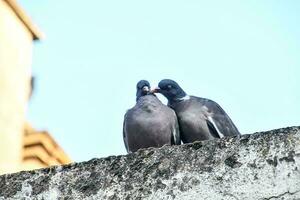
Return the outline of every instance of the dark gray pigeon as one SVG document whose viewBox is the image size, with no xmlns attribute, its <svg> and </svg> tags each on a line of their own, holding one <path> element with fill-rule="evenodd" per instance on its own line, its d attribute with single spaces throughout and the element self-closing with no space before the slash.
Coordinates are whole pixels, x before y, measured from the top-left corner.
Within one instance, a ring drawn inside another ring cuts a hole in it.
<svg viewBox="0 0 300 200">
<path fill-rule="evenodd" d="M 195 141 L 206 140 L 217 138 L 221 138 L 225 136 L 231 136 L 240 135 L 238 130 L 232 121 L 223 109 L 215 102 L 211 100 L 203 98 L 192 96 L 187 95 L 184 91 L 175 81 L 169 79 L 165 79 L 160 81 L 158 87 L 152 91 L 155 93 L 160 93 L 164 95 L 168 100 L 168 105 L 175 110 L 179 122 L 181 139 L 185 143 L 190 143 Z"/>
<path fill-rule="evenodd" d="M 137 83 L 136 104 L 135 106 L 127 111 L 124 117 L 123 130 L 123 137 L 125 146 L 128 153 L 137 151 L 142 148 L 155 147 L 160 147 L 166 144 L 172 145 L 173 144 L 180 144 L 180 138 L 178 124 L 176 115 L 174 111 L 168 107 L 163 104 L 154 94 L 150 93 L 150 86 L 149 82 L 145 80 L 142 80 Z"/>
</svg>

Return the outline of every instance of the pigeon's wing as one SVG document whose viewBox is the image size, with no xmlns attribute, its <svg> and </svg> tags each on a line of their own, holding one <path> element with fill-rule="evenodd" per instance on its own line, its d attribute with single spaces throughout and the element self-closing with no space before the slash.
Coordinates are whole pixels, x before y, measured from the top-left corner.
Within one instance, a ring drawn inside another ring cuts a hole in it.
<svg viewBox="0 0 300 200">
<path fill-rule="evenodd" d="M 216 122 L 215 123 L 215 126 L 219 132 L 223 134 L 223 136 L 229 136 L 240 135 L 240 133 L 229 117 L 228 115 L 219 115 L 217 114 L 212 116 L 212 121 Z"/>
<path fill-rule="evenodd" d="M 208 116 L 207 120 L 206 120 L 208 128 L 209 128 L 210 132 L 214 137 L 218 138 L 222 138 L 224 137 L 223 133 L 219 130 L 215 122 L 214 123 L 214 119 L 210 116 Z"/>
<path fill-rule="evenodd" d="M 179 145 L 181 144 L 180 133 L 179 126 L 178 122 L 177 117 L 174 111 L 172 109 L 173 113 L 172 111 L 174 118 L 174 126 L 172 130 L 172 133 L 171 144 Z"/>
<path fill-rule="evenodd" d="M 211 100 L 206 99 L 204 104 L 207 108 L 207 123 L 211 133 L 220 138 L 224 137 L 225 136 L 229 136 L 240 135 L 239 131 L 238 130 L 230 118 L 224 110 L 215 102 Z"/>
<path fill-rule="evenodd" d="M 127 112 L 126 113 L 124 116 L 123 127 L 123 139 L 125 147 L 127 152 L 129 153 L 129 151 L 126 137 L 125 126 L 127 124 L 125 124 Z"/>
</svg>

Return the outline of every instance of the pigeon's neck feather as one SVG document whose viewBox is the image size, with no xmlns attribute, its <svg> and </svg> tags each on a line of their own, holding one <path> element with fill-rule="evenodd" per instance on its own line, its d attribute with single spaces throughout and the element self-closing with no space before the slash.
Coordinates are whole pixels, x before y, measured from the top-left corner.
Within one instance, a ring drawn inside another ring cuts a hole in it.
<svg viewBox="0 0 300 200">
<path fill-rule="evenodd" d="M 183 101 L 191 99 L 190 98 L 190 96 L 189 95 L 185 95 L 184 97 L 176 99 L 175 101 Z"/>
<path fill-rule="evenodd" d="M 142 97 L 138 100 L 137 105 L 138 107 L 145 108 L 154 108 L 161 104 L 161 103 L 155 95 L 147 95 Z"/>
<path fill-rule="evenodd" d="M 184 97 L 174 99 L 174 100 L 168 102 L 168 105 L 172 107 L 172 105 L 173 105 L 180 102 L 190 100 L 190 96 L 189 95 L 185 95 Z"/>
</svg>

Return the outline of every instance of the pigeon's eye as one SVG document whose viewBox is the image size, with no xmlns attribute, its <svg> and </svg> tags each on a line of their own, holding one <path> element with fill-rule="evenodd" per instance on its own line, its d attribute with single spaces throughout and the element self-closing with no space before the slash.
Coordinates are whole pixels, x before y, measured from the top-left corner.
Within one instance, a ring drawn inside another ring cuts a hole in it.
<svg viewBox="0 0 300 200">
<path fill-rule="evenodd" d="M 167 86 L 168 89 L 172 89 L 172 86 L 170 85 Z"/>
</svg>

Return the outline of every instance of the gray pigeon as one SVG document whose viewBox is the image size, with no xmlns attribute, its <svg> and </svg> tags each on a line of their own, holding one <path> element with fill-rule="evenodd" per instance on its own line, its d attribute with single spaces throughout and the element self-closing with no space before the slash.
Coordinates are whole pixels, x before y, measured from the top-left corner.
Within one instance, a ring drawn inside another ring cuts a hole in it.
<svg viewBox="0 0 300 200">
<path fill-rule="evenodd" d="M 127 111 L 124 117 L 123 130 L 123 137 L 125 146 L 128 153 L 137 151 L 142 148 L 155 147 L 160 147 L 166 144 L 172 145 L 173 144 L 180 144 L 180 138 L 178 124 L 176 115 L 174 111 L 168 107 L 163 104 L 154 94 L 150 93 L 150 86 L 149 82 L 145 80 L 140 80 L 137 85 L 136 101 L 136 105 L 132 108 Z"/>
<path fill-rule="evenodd" d="M 165 79 L 160 81 L 158 87 L 151 92 L 160 93 L 164 95 L 168 100 L 168 106 L 174 109 L 177 115 L 178 121 L 179 122 L 181 139 L 184 143 L 190 143 L 195 141 L 206 140 L 217 138 L 221 138 L 225 136 L 231 136 L 240 135 L 238 130 L 232 121 L 223 109 L 215 102 L 211 100 L 203 98 L 192 96 L 187 95 L 184 91 L 175 81 L 169 79 Z"/>
</svg>

